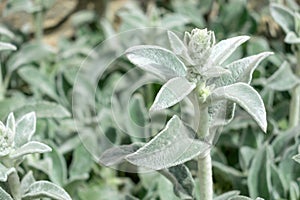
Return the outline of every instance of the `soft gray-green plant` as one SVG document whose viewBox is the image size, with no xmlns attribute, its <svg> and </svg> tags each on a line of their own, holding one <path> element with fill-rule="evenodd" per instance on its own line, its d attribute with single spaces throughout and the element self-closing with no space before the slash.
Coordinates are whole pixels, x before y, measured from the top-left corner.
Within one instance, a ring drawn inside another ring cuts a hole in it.
<svg viewBox="0 0 300 200">
<path fill-rule="evenodd" d="M 236 102 L 250 114 L 264 132 L 267 128 L 266 114 L 264 105 L 259 95 L 249 84 L 252 78 L 252 73 L 261 61 L 272 53 L 266 52 L 238 60 L 224 66 L 224 61 L 242 44 L 248 40 L 249 36 L 240 36 L 227 39 L 216 43 L 214 32 L 203 29 L 195 29 L 190 33 L 186 31 L 183 41 L 179 39 L 177 35 L 169 31 L 168 35 L 172 51 L 158 46 L 141 45 L 133 47 L 127 50 L 126 55 L 131 62 L 142 69 L 155 74 L 166 82 L 159 91 L 149 111 L 154 112 L 171 107 L 181 101 L 187 96 L 194 105 L 195 113 L 195 119 L 199 119 L 199 126 L 192 128 L 185 124 L 176 114 L 169 120 L 165 128 L 150 141 L 133 153 L 122 154 L 122 158 L 135 165 L 157 170 L 167 177 L 174 185 L 175 194 L 184 199 L 190 199 L 193 195 L 193 189 L 188 190 L 182 183 L 187 183 L 190 179 L 187 174 L 184 179 L 178 180 L 182 164 L 198 156 L 198 175 L 200 183 L 200 199 L 208 200 L 213 199 L 213 187 L 210 151 L 214 138 L 220 127 L 230 122 L 233 118 Z M 108 155 L 114 155 L 113 149 Z M 189 187 L 193 186 L 192 182 Z"/>
<path fill-rule="evenodd" d="M 16 121 L 12 112 L 8 117 L 5 125 L 0 121 L 0 159 L 1 157 L 0 166 L 0 199 L 11 200 L 31 199 L 48 198 L 63 200 L 69 200 L 72 198 L 62 188 L 48 181 L 41 181 L 43 180 L 36 181 L 31 171 L 30 171 L 21 179 L 20 174 L 25 172 L 20 165 L 25 159 L 27 155 L 31 154 L 51 152 L 51 148 L 46 144 L 36 141 L 32 141 L 32 137 L 35 132 L 36 126 L 36 116 L 34 112 L 26 114 Z"/>
</svg>

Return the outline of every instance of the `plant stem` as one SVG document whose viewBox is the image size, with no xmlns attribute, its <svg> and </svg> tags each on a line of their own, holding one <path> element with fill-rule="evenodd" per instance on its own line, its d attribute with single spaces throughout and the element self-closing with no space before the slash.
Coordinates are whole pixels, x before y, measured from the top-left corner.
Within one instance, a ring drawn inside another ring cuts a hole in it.
<svg viewBox="0 0 300 200">
<path fill-rule="evenodd" d="M 40 10 L 38 10 L 38 11 L 34 13 L 35 29 L 35 37 L 38 42 L 40 42 L 42 40 L 43 36 L 43 20 L 44 10 L 43 12 L 42 4 L 40 0 L 36 0 L 36 4 L 39 6 L 41 6 Z"/>
<path fill-rule="evenodd" d="M 8 178 L 8 182 L 10 191 L 12 196 L 13 196 L 14 200 L 21 200 L 20 182 L 20 181 L 19 177 L 16 171 L 15 171 L 9 175 Z"/>
<path fill-rule="evenodd" d="M 212 168 L 210 150 L 208 150 L 208 151 L 204 157 L 202 156 L 198 158 L 198 176 L 200 183 L 200 200 L 212 200 L 213 198 L 213 187 L 212 172 Z M 209 132 L 209 120 L 208 109 L 205 105 L 204 109 L 200 104 L 200 126 L 198 130 L 198 135 L 200 139 L 204 139 L 208 136 Z"/>
<path fill-rule="evenodd" d="M 5 95 L 5 88 L 4 90 L 5 87 L 4 86 L 2 74 L 2 70 L 1 61 L 0 62 L 0 85 L 1 83 L 0 88 L 0 100 L 3 100 Z"/>
<path fill-rule="evenodd" d="M 290 110 L 289 123 L 291 129 L 299 124 L 300 110 L 300 86 L 298 83 L 292 90 L 291 95 Z M 297 64 L 295 72 L 295 73 L 300 79 L 300 52 L 298 49 L 295 53 L 297 60 Z"/>
</svg>

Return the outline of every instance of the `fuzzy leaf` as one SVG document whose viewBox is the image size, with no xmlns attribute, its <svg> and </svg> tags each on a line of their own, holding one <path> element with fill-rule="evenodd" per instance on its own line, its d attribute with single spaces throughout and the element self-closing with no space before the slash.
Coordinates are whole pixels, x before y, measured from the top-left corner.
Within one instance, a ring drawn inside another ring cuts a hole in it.
<svg viewBox="0 0 300 200">
<path fill-rule="evenodd" d="M 237 82 L 241 82 L 250 83 L 252 79 L 252 75 L 254 71 L 262 60 L 266 58 L 268 56 L 274 54 L 271 52 L 262 52 L 262 53 L 244 58 L 233 62 L 224 67 L 226 69 L 232 73 L 222 75 L 220 78 L 216 79 L 213 83 L 218 87 L 232 84 Z"/>
<path fill-rule="evenodd" d="M 195 184 L 192 176 L 191 173 L 188 168 L 184 165 L 176 165 L 178 166 L 171 167 L 167 169 L 161 170 L 159 172 L 172 182 L 173 186 L 174 193 L 179 197 L 182 199 L 193 199 L 193 192 Z"/>
<path fill-rule="evenodd" d="M 141 46 L 136 46 L 128 49 L 126 52 L 127 57 L 131 62 L 139 67 L 144 70 L 155 74 L 160 77 L 166 80 L 170 79 L 174 77 L 180 76 L 182 77 L 186 75 L 186 68 L 182 61 L 181 62 L 174 53 L 166 49 L 157 46 L 145 45 L 139 45 Z"/>
<path fill-rule="evenodd" d="M 8 60 L 8 65 L 7 63 L 9 73 L 10 73 L 22 66 L 26 64 L 31 64 L 31 63 L 47 59 L 48 58 L 54 53 L 53 49 L 49 46 L 44 44 L 38 43 L 30 43 L 26 44 L 23 44 L 20 50 L 16 53 Z"/>
<path fill-rule="evenodd" d="M 62 188 L 50 182 L 46 181 L 38 181 L 30 185 L 30 186 L 27 193 L 21 197 L 25 199 L 25 200 L 34 199 L 45 198 L 49 198 L 57 200 L 72 200 L 68 193 Z"/>
<path fill-rule="evenodd" d="M 37 101 L 39 102 L 29 103 L 21 107 L 14 112 L 19 115 L 30 111 L 34 111 L 36 114 L 37 118 L 63 118 L 70 117 L 71 114 L 70 113 L 66 108 L 59 104 L 53 102 L 43 101 Z"/>
<path fill-rule="evenodd" d="M 212 47 L 210 56 L 209 57 L 209 61 L 213 62 L 210 64 L 213 66 L 218 66 L 222 64 L 239 46 L 251 38 L 248 36 L 238 36 L 236 37 L 235 37 L 223 40 L 219 42 L 214 46 Z"/>
<path fill-rule="evenodd" d="M 0 189 L 0 200 L 13 200 L 13 199 L 1 186 Z"/>
<path fill-rule="evenodd" d="M 282 28 L 285 32 L 286 33 L 287 33 L 294 30 L 294 16 L 292 11 L 286 7 L 282 5 L 274 3 L 272 3 L 270 7 L 271 14 L 273 18 Z"/>
<path fill-rule="evenodd" d="M 0 182 L 6 182 L 9 175 L 17 170 L 14 169 L 16 168 L 8 168 L 3 165 L 0 163 Z"/>
<path fill-rule="evenodd" d="M 124 145 L 116 147 L 113 147 L 107 150 L 103 153 L 99 159 L 99 161 L 100 163 L 105 165 L 106 166 L 110 166 L 115 165 L 120 163 L 124 160 L 126 156 L 135 152 L 144 145 L 142 144 L 144 143 L 135 143 L 128 145 Z"/>
<path fill-rule="evenodd" d="M 48 76 L 42 73 L 37 69 L 35 67 L 29 66 L 25 66 L 27 67 L 21 68 L 18 72 L 19 74 L 22 78 L 24 80 L 32 86 L 30 87 L 34 87 L 39 89 L 39 90 L 53 99 L 58 101 L 59 98 L 56 92 L 54 84 L 49 78 Z"/>
<path fill-rule="evenodd" d="M 300 83 L 300 79 L 296 76 L 294 74 L 290 66 L 287 62 L 284 62 L 281 66 L 266 82 L 266 87 L 268 87 L 274 90 L 280 91 L 284 91 L 292 89 L 294 86 Z"/>
<path fill-rule="evenodd" d="M 9 43 L 1 42 L 0 43 L 0 53 L 2 51 L 11 50 L 15 51 L 17 49 L 16 46 L 13 45 Z"/>
<path fill-rule="evenodd" d="M 11 130 L 14 135 L 16 130 L 15 118 L 13 113 L 10 113 L 8 116 L 6 123 L 6 128 Z M 14 136 L 13 137 L 14 139 Z"/>
<path fill-rule="evenodd" d="M 48 145 L 38 142 L 34 141 L 30 141 L 11 153 L 10 156 L 10 158 L 16 159 L 17 158 L 24 156 L 28 154 L 39 153 L 43 153 L 50 152 L 51 150 L 51 149 Z"/>
<path fill-rule="evenodd" d="M 16 147 L 20 147 L 29 141 L 30 141 L 36 129 L 36 116 L 34 112 L 31 112 L 27 114 L 21 117 L 22 118 L 18 120 L 16 124 L 16 132 L 15 139 L 14 139 Z"/>
<path fill-rule="evenodd" d="M 24 194 L 29 190 L 30 185 L 32 185 L 35 181 L 35 179 L 33 175 L 32 171 L 29 171 L 23 178 L 21 182 L 21 193 Z"/>
<path fill-rule="evenodd" d="M 216 200 L 227 200 L 232 197 L 234 197 L 240 194 L 240 192 L 238 191 L 231 191 L 227 192 L 213 199 Z"/>
<path fill-rule="evenodd" d="M 188 50 L 186 46 L 184 44 L 176 34 L 170 31 L 168 31 L 168 36 L 171 47 L 173 52 L 177 55 L 182 57 L 183 58 L 191 64 L 193 64 L 193 62 L 189 55 L 188 54 Z"/>
<path fill-rule="evenodd" d="M 295 32 L 288 32 L 284 40 L 284 42 L 288 43 L 289 44 L 298 44 L 300 43 L 300 39 L 296 34 Z"/>
<path fill-rule="evenodd" d="M 263 131 L 266 132 L 267 126 L 266 113 L 264 104 L 260 96 L 252 87 L 247 84 L 243 83 L 236 83 L 231 85 L 218 88 L 214 90 L 211 96 L 212 100 L 222 100 L 226 99 L 234 102 L 238 104 L 248 112 L 258 124 Z"/>
<path fill-rule="evenodd" d="M 192 129 L 185 125 L 183 123 L 179 118 L 179 117 L 175 115 L 169 121 L 164 129 L 159 133 L 149 142 L 137 151 L 134 153 L 127 156 L 126 160 L 135 165 L 152 169 L 158 170 L 178 165 L 183 163 L 197 156 L 206 151 L 210 148 L 209 144 L 200 140 L 194 139 L 195 133 Z"/>
<path fill-rule="evenodd" d="M 300 154 L 293 156 L 293 159 L 300 164 Z"/>
<path fill-rule="evenodd" d="M 188 80 L 183 77 L 177 77 L 170 80 L 162 86 L 162 87 L 158 93 L 153 104 L 150 109 L 150 111 L 161 110 L 172 106 L 179 102 L 189 94 L 196 86 L 196 84 L 188 81 Z"/>
</svg>

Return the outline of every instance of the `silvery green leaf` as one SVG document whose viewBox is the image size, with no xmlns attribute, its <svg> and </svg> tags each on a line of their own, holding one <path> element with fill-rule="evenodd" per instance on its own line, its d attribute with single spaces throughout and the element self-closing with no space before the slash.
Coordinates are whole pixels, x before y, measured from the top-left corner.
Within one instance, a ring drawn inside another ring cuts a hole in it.
<svg viewBox="0 0 300 200">
<path fill-rule="evenodd" d="M 250 197 L 255 198 L 258 196 L 263 196 L 269 199 L 269 190 L 267 184 L 267 171 L 269 166 L 267 162 L 269 160 L 268 155 L 267 145 L 264 145 L 258 149 L 256 153 L 249 169 L 247 181 L 248 190 L 249 190 Z M 256 177 L 260 177 L 259 179 Z"/>
<path fill-rule="evenodd" d="M 66 183 L 67 177 L 67 166 L 66 161 L 63 156 L 61 152 L 59 152 L 57 146 L 53 144 L 49 144 L 49 145 L 52 149 L 52 151 L 46 154 L 45 155 L 46 159 L 49 159 L 51 162 L 51 166 L 47 166 L 50 167 L 48 175 L 51 181 L 52 182 L 58 185 L 63 185 Z"/>
<path fill-rule="evenodd" d="M 76 177 L 81 177 L 85 174 L 87 174 L 86 178 L 87 177 L 89 177 L 89 173 L 94 163 L 93 157 L 92 156 L 84 146 L 84 145 L 81 144 L 74 150 L 72 158 L 73 158 L 70 167 L 69 171 L 70 179 L 76 179 Z"/>
<path fill-rule="evenodd" d="M 212 47 L 211 52 L 211 53 L 208 60 L 211 62 L 211 66 L 219 66 L 236 50 L 239 46 L 251 38 L 248 36 L 238 36 L 236 37 L 235 37 L 223 40 L 219 42 L 214 46 Z"/>
<path fill-rule="evenodd" d="M 16 46 L 13 45 L 9 43 L 4 42 L 0 42 L 0 53 L 2 51 L 11 50 L 15 51 L 17 49 Z"/>
<path fill-rule="evenodd" d="M 156 96 L 156 97 L 153 104 L 150 109 L 150 111 L 161 110 L 172 106 L 184 99 L 196 86 L 196 84 L 192 82 L 189 82 L 186 78 L 182 77 L 176 77 L 171 79 L 166 83 L 164 84 Z"/>
<path fill-rule="evenodd" d="M 263 60 L 268 56 L 274 54 L 271 52 L 262 52 L 262 53 L 244 58 L 240 59 L 229 64 L 224 67 L 226 69 L 230 71 L 232 73 L 227 74 L 223 74 L 220 78 L 216 79 L 213 83 L 218 87 L 232 84 L 237 82 L 241 82 L 250 83 L 252 79 L 252 75 L 254 71 L 262 60 Z"/>
<path fill-rule="evenodd" d="M 293 156 L 293 159 L 300 164 L 300 154 Z"/>
<path fill-rule="evenodd" d="M 243 83 L 236 83 L 234 84 L 217 88 L 212 92 L 211 97 L 213 100 L 222 100 L 226 99 L 234 102 L 238 104 L 248 112 L 258 124 L 263 131 L 266 132 L 267 126 L 266 113 L 264 104 L 259 94 L 252 87 L 247 84 Z"/>
<path fill-rule="evenodd" d="M 180 14 L 181 13 L 177 13 L 173 12 L 175 13 L 166 13 L 162 19 L 161 20 L 161 24 L 163 24 L 164 25 L 166 29 L 173 29 L 177 27 L 182 27 L 186 24 L 190 22 L 190 19 L 184 15 Z"/>
<path fill-rule="evenodd" d="M 9 73 L 13 72 L 13 71 L 22 66 L 26 64 L 31 64 L 31 63 L 47 59 L 53 55 L 54 51 L 51 47 L 45 44 L 41 43 L 30 43 L 26 44 L 23 44 L 20 50 L 16 53 L 10 58 L 9 59 L 7 64 Z"/>
<path fill-rule="evenodd" d="M 133 143 L 129 145 L 124 145 L 110 148 L 103 153 L 99 159 L 99 161 L 100 163 L 105 165 L 106 166 L 110 166 L 118 164 L 124 161 L 124 160 L 126 156 L 135 152 L 144 145 L 142 144 L 144 143 Z"/>
<path fill-rule="evenodd" d="M 6 182 L 9 175 L 17 170 L 14 169 L 16 168 L 8 168 L 3 165 L 0 163 L 0 182 Z"/>
<path fill-rule="evenodd" d="M 197 156 L 206 151 L 210 148 L 210 144 L 207 143 L 200 140 L 194 139 L 196 133 L 189 127 L 183 124 L 184 123 L 175 114 L 168 122 L 165 128 L 159 133 L 149 142 L 142 147 L 134 153 L 127 156 L 126 160 L 135 165 L 152 169 L 158 170 L 178 165 L 183 163 Z"/>
<path fill-rule="evenodd" d="M 183 165 L 179 165 L 158 171 L 160 173 L 163 175 L 172 182 L 173 186 L 174 193 L 181 199 L 193 199 L 193 192 L 195 184 L 191 173 L 188 168 L 185 165 L 181 164 Z"/>
<path fill-rule="evenodd" d="M 282 28 L 285 32 L 286 33 L 287 33 L 294 30 L 294 15 L 292 11 L 286 7 L 280 4 L 272 3 L 270 7 L 271 14 L 273 18 Z"/>
<path fill-rule="evenodd" d="M 31 141 L 23 145 L 14 151 L 10 154 L 10 158 L 15 159 L 24 156 L 28 154 L 39 153 L 43 153 L 50 152 L 51 150 L 51 149 L 48 145 L 38 142 L 35 141 Z"/>
<path fill-rule="evenodd" d="M 212 164 L 215 169 L 218 170 L 230 177 L 236 177 L 240 178 L 244 177 L 243 173 L 239 171 L 232 167 L 224 165 L 223 163 L 215 161 L 213 161 Z"/>
<path fill-rule="evenodd" d="M 141 46 L 136 46 L 128 49 L 125 53 L 126 53 L 128 59 L 134 64 L 146 71 L 153 73 L 166 80 L 170 79 L 174 77 L 180 76 L 182 77 L 186 75 L 186 68 L 182 61 L 179 60 L 174 53 L 166 49 L 157 46 L 145 45 L 139 45 Z"/>
<path fill-rule="evenodd" d="M 21 107 L 16 110 L 15 111 L 16 114 L 21 115 L 25 113 L 30 111 L 34 111 L 36 114 L 37 118 L 63 118 L 70 117 L 70 113 L 66 108 L 59 104 L 53 102 L 43 101 L 39 101 L 32 103 L 28 103 L 25 105 Z"/>
<path fill-rule="evenodd" d="M 13 199 L 1 186 L 0 189 L 0 200 L 13 200 Z"/>
<path fill-rule="evenodd" d="M 30 185 L 30 186 L 27 192 L 22 196 L 22 200 L 24 197 L 24 200 L 36 199 L 43 198 L 50 198 L 56 200 L 72 200 L 68 193 L 62 188 L 50 182 L 46 181 L 38 181 Z"/>
<path fill-rule="evenodd" d="M 176 34 L 170 31 L 168 31 L 168 36 L 169 40 L 172 50 L 176 55 L 180 56 L 185 59 L 188 63 L 192 64 L 194 63 L 188 54 L 188 50 L 186 46 L 184 44 Z"/>
<path fill-rule="evenodd" d="M 284 42 L 288 43 L 289 44 L 299 44 L 300 42 L 300 37 L 297 36 L 296 33 L 291 31 L 292 32 L 288 32 L 284 40 Z"/>
<path fill-rule="evenodd" d="M 294 181 L 293 180 L 290 184 L 289 192 L 290 196 L 290 199 L 293 200 L 298 200 L 300 197 L 300 189 L 298 184 Z"/>
<path fill-rule="evenodd" d="M 294 74 L 288 62 L 284 62 L 280 67 L 272 76 L 267 79 L 266 83 L 266 87 L 270 88 L 274 90 L 280 91 L 284 91 L 292 89 L 294 86 L 300 83 L 300 79 L 295 75 Z"/>
<path fill-rule="evenodd" d="M 11 112 L 8 116 L 6 123 L 6 128 L 11 130 L 13 135 L 14 133 L 15 135 L 16 127 L 15 120 L 13 112 L 12 114 Z M 14 137 L 15 136 L 11 137 L 14 138 Z"/>
<path fill-rule="evenodd" d="M 29 141 L 30 141 L 36 129 L 36 116 L 34 112 L 31 112 L 23 116 L 16 122 L 16 126 L 15 143 L 16 147 L 20 147 Z"/>
<path fill-rule="evenodd" d="M 56 92 L 54 83 L 51 81 L 47 75 L 40 72 L 37 68 L 31 66 L 27 66 L 25 67 L 20 69 L 18 72 L 22 79 L 29 83 L 31 87 L 34 87 L 39 89 L 39 90 L 47 95 L 53 99 L 58 101 L 59 98 Z"/>
<path fill-rule="evenodd" d="M 32 171 L 30 171 L 22 178 L 21 183 L 21 194 L 25 194 L 28 190 L 31 184 L 33 184 L 35 181 L 35 177 L 34 179 Z"/>
<path fill-rule="evenodd" d="M 213 199 L 216 200 L 227 200 L 232 197 L 234 197 L 240 194 L 240 192 L 238 191 L 231 191 L 227 192 Z"/>
</svg>

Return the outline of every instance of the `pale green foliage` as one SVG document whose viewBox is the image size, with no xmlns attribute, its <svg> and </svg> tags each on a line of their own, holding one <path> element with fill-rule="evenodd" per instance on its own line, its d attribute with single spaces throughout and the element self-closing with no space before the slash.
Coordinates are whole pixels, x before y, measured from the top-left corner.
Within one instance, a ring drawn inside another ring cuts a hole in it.
<svg viewBox="0 0 300 200">
<path fill-rule="evenodd" d="M 16 121 L 12 112 L 10 113 L 6 122 L 6 126 L 0 121 L 0 155 L 1 159 L 0 164 L 0 182 L 8 182 L 12 194 L 8 194 L 4 189 L 0 187 L 0 199 L 5 200 L 15 198 L 20 198 L 20 196 L 25 199 L 34 199 L 43 197 L 47 197 L 59 200 L 67 200 L 71 199 L 67 193 L 61 188 L 50 182 L 40 181 L 35 182 L 35 180 L 31 172 L 24 176 L 21 182 L 18 181 L 19 178 L 16 170 L 21 162 L 24 160 L 26 155 L 40 153 L 50 152 L 51 148 L 47 145 L 36 141 L 31 141 L 36 129 L 36 116 L 34 112 L 26 114 Z"/>
</svg>

